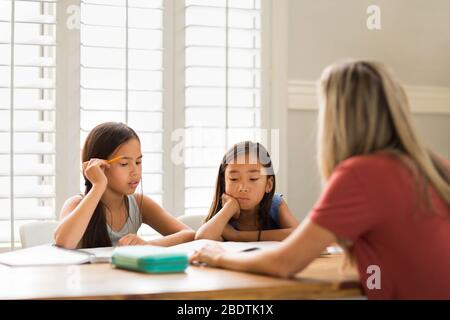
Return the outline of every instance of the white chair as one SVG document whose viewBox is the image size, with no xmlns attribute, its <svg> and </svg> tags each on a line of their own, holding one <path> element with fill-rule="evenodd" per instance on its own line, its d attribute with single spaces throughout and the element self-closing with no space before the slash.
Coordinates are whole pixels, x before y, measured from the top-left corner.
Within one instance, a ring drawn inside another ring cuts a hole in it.
<svg viewBox="0 0 450 320">
<path fill-rule="evenodd" d="M 58 225 L 58 221 L 38 221 L 24 224 L 20 227 L 19 232 L 21 240 L 22 248 L 26 248 L 40 245 L 52 243 L 54 242 L 53 235 Z"/>
<path fill-rule="evenodd" d="M 203 223 L 206 217 L 206 215 L 202 214 L 199 214 L 195 215 L 187 215 L 179 216 L 178 218 L 181 222 L 185 224 L 194 230 L 197 231 Z"/>
</svg>

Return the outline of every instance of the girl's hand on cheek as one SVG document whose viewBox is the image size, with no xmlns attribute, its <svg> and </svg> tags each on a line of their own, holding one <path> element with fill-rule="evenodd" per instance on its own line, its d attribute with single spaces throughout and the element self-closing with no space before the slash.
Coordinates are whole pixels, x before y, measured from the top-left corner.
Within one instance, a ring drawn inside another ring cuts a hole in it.
<svg viewBox="0 0 450 320">
<path fill-rule="evenodd" d="M 225 207 L 225 205 L 228 205 L 234 213 L 235 214 L 231 217 L 234 219 L 238 219 L 240 215 L 240 206 L 238 201 L 233 197 L 225 193 L 221 196 L 222 203 L 222 207 Z"/>
</svg>

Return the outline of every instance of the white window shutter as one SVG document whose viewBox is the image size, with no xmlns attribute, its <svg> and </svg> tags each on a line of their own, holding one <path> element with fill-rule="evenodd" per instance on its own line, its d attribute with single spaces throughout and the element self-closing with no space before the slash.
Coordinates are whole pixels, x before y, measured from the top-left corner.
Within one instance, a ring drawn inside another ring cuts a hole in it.
<svg viewBox="0 0 450 320">
<path fill-rule="evenodd" d="M 54 219 L 55 181 L 55 146 L 55 72 L 56 0 L 36 1 L 6 1 L 0 1 L 0 209 L 0 246 L 9 246 L 13 249 L 19 242 L 18 230 L 21 224 L 36 220 Z"/>
<path fill-rule="evenodd" d="M 258 141 L 261 120 L 261 0 L 186 0 L 185 15 L 185 118 L 186 140 L 185 171 L 185 214 L 207 213 L 212 200 L 219 164 L 225 151 L 235 143 L 246 140 Z"/>
<path fill-rule="evenodd" d="M 161 205 L 163 200 L 162 180 L 163 176 L 163 84 L 163 0 L 146 1 L 140 0 L 101 1 L 97 0 L 83 0 L 81 4 L 81 84 L 80 144 L 83 144 L 88 133 L 95 126 L 106 121 L 117 121 L 126 123 L 136 131 L 140 137 L 143 155 L 143 192 Z M 84 182 L 81 176 L 80 185 L 83 191 Z"/>
<path fill-rule="evenodd" d="M 258 141 L 261 124 L 261 65 L 262 7 L 264 0 L 81 0 L 81 24 L 80 37 L 74 45 L 80 44 L 80 86 L 70 83 L 70 92 L 79 92 L 80 110 L 79 128 L 73 125 L 63 134 L 70 136 L 80 133 L 80 146 L 93 126 L 106 121 L 126 122 L 137 131 L 142 141 L 143 154 L 144 192 L 176 215 L 207 212 L 211 203 L 218 165 L 226 149 L 236 142 L 249 139 Z M 57 0 L 1 0 L 0 8 L 0 245 L 7 246 L 18 244 L 18 228 L 23 222 L 55 218 L 55 113 L 58 108 L 58 119 L 67 119 L 60 114 L 78 112 L 55 105 L 56 87 L 56 28 L 66 28 L 64 19 L 55 20 Z M 171 139 L 172 130 L 182 127 L 186 132 L 185 164 L 180 166 L 171 162 L 171 154 L 174 143 Z M 62 147 L 59 143 L 58 152 L 66 150 L 71 157 L 79 157 L 78 147 Z M 60 181 L 66 181 L 65 172 L 80 169 L 72 163 L 57 176 Z M 58 76 L 68 77 L 63 67 Z M 77 65 L 70 65 L 68 69 L 78 68 L 77 59 Z M 85 186 L 80 175 L 80 187 Z M 58 96 L 59 101 L 70 98 Z"/>
</svg>

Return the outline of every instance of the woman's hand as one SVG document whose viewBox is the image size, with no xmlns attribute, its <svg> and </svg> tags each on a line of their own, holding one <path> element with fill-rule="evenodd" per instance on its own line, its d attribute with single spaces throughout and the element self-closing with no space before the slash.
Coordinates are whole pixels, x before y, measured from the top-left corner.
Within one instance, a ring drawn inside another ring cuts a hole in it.
<svg viewBox="0 0 450 320">
<path fill-rule="evenodd" d="M 238 200 L 233 197 L 225 193 L 221 195 L 222 207 L 229 206 L 234 214 L 233 214 L 232 218 L 234 219 L 238 219 L 240 215 L 240 206 Z"/>
<path fill-rule="evenodd" d="M 205 263 L 209 266 L 213 267 L 218 265 L 220 257 L 226 252 L 224 248 L 223 247 L 219 245 L 214 243 L 215 244 L 208 244 L 200 249 L 200 250 L 195 251 L 193 255 L 189 258 L 189 262 L 192 263 Z"/>
<path fill-rule="evenodd" d="M 83 163 L 82 168 L 83 166 L 83 175 L 93 184 L 91 185 L 101 186 L 106 188 L 108 180 L 104 172 L 106 168 L 110 168 L 110 164 L 106 160 L 98 159 L 93 158 L 88 161 Z"/>
<path fill-rule="evenodd" d="M 127 246 L 140 245 L 144 245 L 148 244 L 147 241 L 144 240 L 135 234 L 129 234 L 127 235 L 126 235 L 120 239 L 119 238 L 118 245 L 121 246 Z"/>
</svg>

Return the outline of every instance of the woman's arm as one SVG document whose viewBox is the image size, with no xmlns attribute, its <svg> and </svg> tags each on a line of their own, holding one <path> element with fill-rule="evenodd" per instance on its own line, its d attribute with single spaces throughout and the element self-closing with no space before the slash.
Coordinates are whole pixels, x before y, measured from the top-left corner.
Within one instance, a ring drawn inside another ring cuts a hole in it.
<svg viewBox="0 0 450 320">
<path fill-rule="evenodd" d="M 308 218 L 285 240 L 278 247 L 265 250 L 258 252 L 237 253 L 233 252 L 226 252 L 219 246 L 208 245 L 192 255 L 190 261 L 204 262 L 211 266 L 247 272 L 266 274 L 286 278 L 291 277 L 302 270 L 325 250 L 327 246 L 336 241 L 336 236 L 326 229 L 312 222 Z"/>
<path fill-rule="evenodd" d="M 230 197 L 221 210 L 216 214 L 208 221 L 201 226 L 196 233 L 195 238 L 196 240 L 201 239 L 207 239 L 219 241 L 224 241 L 222 234 L 230 219 L 238 213 L 240 209 L 238 203 L 235 199 Z"/>
<path fill-rule="evenodd" d="M 127 245 L 144 244 L 160 246 L 170 246 L 194 240 L 195 231 L 184 224 L 174 217 L 149 197 L 136 194 L 136 200 L 139 206 L 142 200 L 141 212 L 143 221 L 144 222 L 164 236 L 162 238 L 149 241 L 145 241 L 141 239 L 136 235 L 132 234 L 127 235 L 121 238 L 118 243 L 120 245 Z"/>
<path fill-rule="evenodd" d="M 228 241 L 245 242 L 249 242 L 258 241 L 258 236 L 260 241 L 281 241 L 287 238 L 296 228 L 287 228 L 283 229 L 263 230 L 259 235 L 259 231 L 246 231 L 234 230 L 230 232 L 224 229 L 223 238 Z"/>
</svg>

